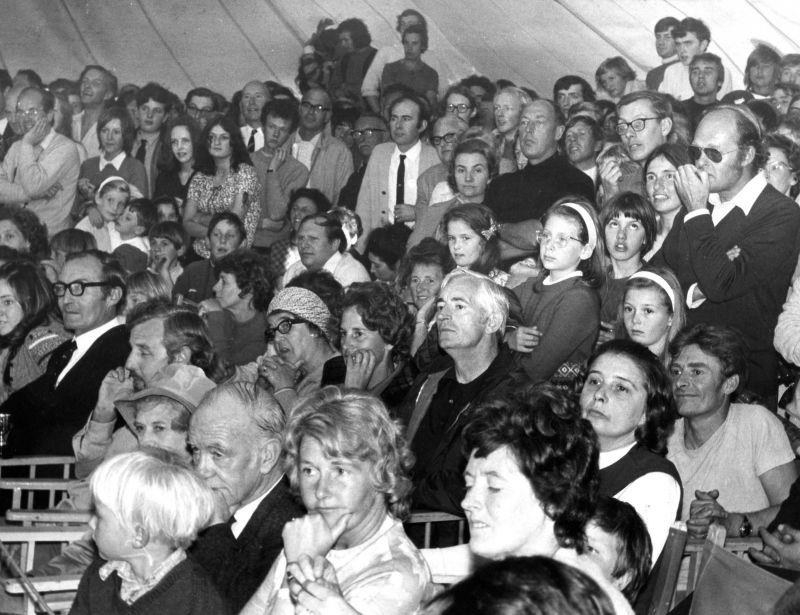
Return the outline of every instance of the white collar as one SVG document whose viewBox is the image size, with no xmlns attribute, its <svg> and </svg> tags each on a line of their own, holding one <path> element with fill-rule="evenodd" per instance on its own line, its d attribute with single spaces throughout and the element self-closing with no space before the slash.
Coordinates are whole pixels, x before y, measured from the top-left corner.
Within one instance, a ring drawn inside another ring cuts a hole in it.
<svg viewBox="0 0 800 615">
<path fill-rule="evenodd" d="M 709 201 L 714 207 L 722 206 L 729 210 L 738 207 L 748 216 L 755 202 L 767 185 L 767 181 L 762 173 L 756 173 L 754 177 L 749 181 L 745 185 L 731 200 L 723 203 L 718 193 L 709 194 Z"/>
<path fill-rule="evenodd" d="M 297 143 L 308 143 L 312 144 L 316 147 L 324 131 L 321 131 L 309 140 L 307 141 L 303 139 L 298 130 L 295 134 Z"/>
<path fill-rule="evenodd" d="M 598 463 L 600 469 L 603 469 L 617 462 L 629 452 L 636 444 L 635 442 L 620 448 L 609 451 L 600 451 Z"/>
<path fill-rule="evenodd" d="M 52 126 L 50 130 L 46 137 L 37 145 L 42 148 L 42 151 L 46 150 L 50 145 L 54 139 L 56 134 L 55 130 Z"/>
<path fill-rule="evenodd" d="M 284 478 L 282 474 L 269 488 L 266 492 L 254 500 L 240 507 L 233 515 L 234 521 L 231 525 L 231 531 L 236 539 L 238 538 L 263 500 L 267 497 L 279 482 Z"/>
<path fill-rule="evenodd" d="M 107 160 L 101 152 L 99 159 L 99 168 L 102 172 L 106 165 L 111 164 L 118 172 L 127 155 L 123 150 L 116 156 L 112 160 Z"/>
<path fill-rule="evenodd" d="M 2 117 L 4 118 L 0 118 L 0 134 L 2 134 L 5 130 L 8 124 L 8 118 L 6 117 Z"/>
<path fill-rule="evenodd" d="M 562 280 L 554 281 L 552 279 L 551 274 L 549 274 L 544 278 L 543 283 L 545 285 L 553 285 L 574 277 L 582 277 L 583 273 L 579 270 L 577 270 L 560 279 Z"/>
<path fill-rule="evenodd" d="M 117 317 L 115 317 L 105 323 L 91 330 L 74 337 L 74 339 L 76 346 L 76 352 L 83 353 L 89 349 L 100 337 L 111 329 L 121 324 Z"/>
<path fill-rule="evenodd" d="M 405 155 L 407 160 L 411 161 L 412 160 L 418 159 L 421 153 L 422 146 L 422 142 L 418 139 L 416 143 L 410 148 L 405 152 L 401 152 L 396 144 L 393 153 L 393 158 L 399 159 L 399 155 Z"/>
<path fill-rule="evenodd" d="M 323 269 L 332 273 L 334 273 L 341 261 L 344 257 L 344 253 L 338 251 L 330 257 L 323 266 Z"/>
<path fill-rule="evenodd" d="M 662 64 L 668 64 L 679 60 L 677 53 L 670 56 L 667 58 L 662 58 Z"/>
</svg>

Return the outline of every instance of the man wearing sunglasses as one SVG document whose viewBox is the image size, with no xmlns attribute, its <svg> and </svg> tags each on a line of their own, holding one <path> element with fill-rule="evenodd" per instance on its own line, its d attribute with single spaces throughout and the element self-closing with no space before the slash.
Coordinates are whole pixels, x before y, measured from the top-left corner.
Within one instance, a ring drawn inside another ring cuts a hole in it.
<svg viewBox="0 0 800 615">
<path fill-rule="evenodd" d="M 361 218 L 364 231 L 359 241 L 358 250 L 364 252 L 369 234 L 374 228 L 398 222 L 412 223 L 415 217 L 414 208 L 417 201 L 417 181 L 422 173 L 440 161 L 435 148 L 421 141 L 420 137 L 428 127 L 428 114 L 427 105 L 417 94 L 407 93 L 394 100 L 389 110 L 390 119 L 389 124 L 391 141 L 375 147 L 369 161 L 358 197 L 356 212 Z"/>
<path fill-rule="evenodd" d="M 123 366 L 130 350 L 127 331 L 116 316 L 125 304 L 125 273 L 117 261 L 107 253 L 91 250 L 69 256 L 53 287 L 65 328 L 75 336 L 57 348 L 51 356 L 44 375 L 12 394 L 0 408 L 0 412 L 12 414 L 14 436 L 11 445 L 16 455 L 72 455 L 71 437 L 83 426 L 96 404 L 100 385 L 108 371 Z"/>
<path fill-rule="evenodd" d="M 306 166 L 309 170 L 309 178 L 306 187 L 319 189 L 333 203 L 337 202 L 341 190 L 354 170 L 352 155 L 346 144 L 325 130 L 331 118 L 332 102 L 327 92 L 320 88 L 310 88 L 303 96 L 299 110 L 299 126 L 292 139 L 291 155 Z"/>
<path fill-rule="evenodd" d="M 799 248 L 800 212 L 794 202 L 769 185 L 759 169 L 763 164 L 761 133 L 757 119 L 746 107 L 722 106 L 710 111 L 701 119 L 689 150 L 694 163 L 678 167 L 675 185 L 687 213 L 678 215 L 662 249 L 663 258 L 678 276 L 686 295 L 689 325 L 701 322 L 732 327 L 740 333 L 748 346 L 748 377 L 745 388 L 761 397 L 762 404 L 775 410 L 777 399 L 777 362 L 773 344 L 773 332 L 797 262 Z"/>
</svg>

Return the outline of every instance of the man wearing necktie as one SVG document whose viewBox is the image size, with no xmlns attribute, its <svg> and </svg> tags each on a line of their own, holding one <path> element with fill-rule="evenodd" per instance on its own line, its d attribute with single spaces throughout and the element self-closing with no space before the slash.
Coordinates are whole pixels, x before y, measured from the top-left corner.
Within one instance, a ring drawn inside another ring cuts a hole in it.
<svg viewBox="0 0 800 615">
<path fill-rule="evenodd" d="M 424 171 L 440 162 L 436 149 L 419 139 L 428 127 L 427 104 L 414 93 L 400 96 L 390 107 L 390 128 L 391 142 L 376 145 L 371 154 L 359 193 L 356 210 L 362 221 L 364 232 L 359 241 L 359 248 L 363 253 L 369 233 L 375 228 L 399 222 L 414 224 L 417 195 L 417 180 Z"/>
<path fill-rule="evenodd" d="M 101 383 L 110 369 L 123 366 L 130 350 L 126 328 L 117 320 L 117 313 L 124 305 L 125 272 L 111 255 L 94 250 L 69 256 L 53 288 L 66 330 L 74 334 L 73 338 L 55 350 L 44 374 L 33 382 L 12 394 L 0 407 L 0 412 L 13 414 L 14 434 L 11 445 L 15 455 L 72 454 L 72 437 L 86 422 L 95 407 Z"/>
<path fill-rule="evenodd" d="M 71 226 L 69 218 L 71 208 L 74 201 L 80 165 L 77 146 L 71 139 L 55 132 L 53 128 L 54 111 L 54 97 L 50 92 L 34 87 L 23 89 L 17 101 L 16 119 L 24 133 L 23 137 L 12 145 L 0 167 L 0 203 L 25 206 L 36 214 L 52 235 Z"/>
<path fill-rule="evenodd" d="M 261 120 L 262 109 L 270 99 L 269 91 L 264 83 L 259 81 L 250 81 L 243 87 L 240 108 L 245 124 L 240 127 L 243 140 L 247 145 L 247 149 L 251 154 L 263 148 L 264 144 L 264 131 Z"/>
</svg>

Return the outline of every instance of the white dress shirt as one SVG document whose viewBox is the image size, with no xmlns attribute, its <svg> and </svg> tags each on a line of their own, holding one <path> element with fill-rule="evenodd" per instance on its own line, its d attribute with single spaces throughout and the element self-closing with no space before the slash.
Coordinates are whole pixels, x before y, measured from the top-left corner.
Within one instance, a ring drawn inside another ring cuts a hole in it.
<svg viewBox="0 0 800 615">
<path fill-rule="evenodd" d="M 111 164 L 118 172 L 120 168 L 127 155 L 123 150 L 111 160 L 107 160 L 101 152 L 99 159 L 99 170 L 102 171 L 106 165 Z"/>
<path fill-rule="evenodd" d="M 104 324 L 74 337 L 76 348 L 67 364 L 60 373 L 56 381 L 56 387 L 66 375 L 80 360 L 88 351 L 90 348 L 100 337 L 111 329 L 123 323 L 116 316 Z"/>
<path fill-rule="evenodd" d="M 292 156 L 304 165 L 305 165 L 307 169 L 311 170 L 313 152 L 317 145 L 320 139 L 321 133 L 319 133 L 307 141 L 303 140 L 298 133 L 292 146 Z"/>
<path fill-rule="evenodd" d="M 685 222 L 702 215 L 711 215 L 712 222 L 715 227 L 732 211 L 737 207 L 743 211 L 745 215 L 749 214 L 756 200 L 767 185 L 767 181 L 762 173 L 758 173 L 729 201 L 723 203 L 718 193 L 710 194 L 708 200 L 713 207 L 713 211 L 703 208 L 687 213 L 684 218 Z M 687 291 L 686 298 L 687 306 L 691 308 L 699 307 L 705 301 L 705 297 L 693 301 L 692 297 L 699 284 L 693 283 Z"/>
<path fill-rule="evenodd" d="M 663 79 L 657 91 L 664 93 L 669 94 L 679 100 L 687 100 L 693 97 L 694 93 L 691 87 L 689 76 L 689 67 L 680 62 L 676 62 L 665 69 Z M 718 98 L 720 99 L 732 90 L 731 69 L 724 65 L 724 76 L 723 83 L 718 93 Z"/>
<path fill-rule="evenodd" d="M 390 160 L 387 182 L 388 213 L 389 223 L 394 223 L 394 209 L 396 202 L 396 191 L 397 173 L 400 161 L 400 154 L 405 155 L 404 188 L 404 203 L 409 204 L 415 204 L 417 200 L 417 182 L 419 175 L 419 164 L 422 147 L 421 141 L 418 140 L 414 145 L 405 152 L 401 152 L 396 145 Z"/>
<path fill-rule="evenodd" d="M 258 151 L 264 147 L 264 130 L 259 127 L 254 128 L 247 124 L 239 128 L 246 147 L 248 146 L 251 134 L 255 131 L 254 144 L 255 142 L 255 147 L 254 151 Z"/>
<path fill-rule="evenodd" d="M 238 539 L 255 512 L 262 502 L 271 492 L 279 482 L 284 478 L 282 474 L 264 494 L 252 501 L 240 507 L 233 515 L 234 521 L 230 527 L 232 534 Z"/>
</svg>

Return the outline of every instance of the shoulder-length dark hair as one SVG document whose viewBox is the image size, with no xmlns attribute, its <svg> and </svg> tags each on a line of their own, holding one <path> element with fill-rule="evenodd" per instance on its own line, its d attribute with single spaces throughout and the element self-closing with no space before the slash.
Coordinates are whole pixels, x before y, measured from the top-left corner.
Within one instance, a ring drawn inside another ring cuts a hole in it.
<svg viewBox="0 0 800 615">
<path fill-rule="evenodd" d="M 161 170 L 168 172 L 175 172 L 179 169 L 179 165 L 172 151 L 171 144 L 171 133 L 174 128 L 182 126 L 188 130 L 192 143 L 193 151 L 196 165 L 198 155 L 201 148 L 201 129 L 199 125 L 192 117 L 187 114 L 183 114 L 171 119 L 168 123 L 164 131 L 165 136 L 163 145 L 160 149 L 161 154 L 158 165 Z"/>
<path fill-rule="evenodd" d="M 677 412 L 670 382 L 664 366 L 660 360 L 644 346 L 631 340 L 623 339 L 615 339 L 600 345 L 587 362 L 587 374 L 598 357 L 608 354 L 625 357 L 635 364 L 642 373 L 647 394 L 644 423 L 637 426 L 634 433 L 636 442 L 652 452 L 662 456 L 667 454 L 667 441 L 677 417 Z"/>
<path fill-rule="evenodd" d="M 51 284 L 41 268 L 33 262 L 22 260 L 15 260 L 6 263 L 0 267 L 0 280 L 4 280 L 11 288 L 21 306 L 23 314 L 21 321 L 12 331 L 5 335 L 0 335 L 0 348 L 12 348 L 12 354 L 22 344 L 25 338 L 32 329 L 45 323 L 53 313 L 56 303 Z"/>
<path fill-rule="evenodd" d="M 387 284 L 380 282 L 352 283 L 344 295 L 342 310 L 353 306 L 360 316 L 365 327 L 371 331 L 377 331 L 385 343 L 393 345 L 392 356 L 393 361 L 397 362 L 407 359 L 409 355 L 411 338 L 413 332 L 414 320 L 402 298 Z"/>
<path fill-rule="evenodd" d="M 594 511 L 598 490 L 599 473 L 598 468 L 599 449 L 596 435 L 589 421 L 582 418 L 579 405 L 573 396 L 552 384 L 542 384 L 533 387 L 521 397 L 501 397 L 478 406 L 463 431 L 464 454 L 483 458 L 505 445 L 517 463 L 521 473 L 527 478 L 544 511 L 554 522 L 555 536 L 560 546 L 574 548 L 581 554 L 585 546 L 585 526 Z"/>
<path fill-rule="evenodd" d="M 103 110 L 98 119 L 96 132 L 101 151 L 102 151 L 102 131 L 107 124 L 115 119 L 119 120 L 123 139 L 123 151 L 129 156 L 133 146 L 136 133 L 136 129 L 129 112 L 125 107 L 117 105 L 111 105 Z"/>
<path fill-rule="evenodd" d="M 599 215 L 600 229 L 604 234 L 606 227 L 611 220 L 621 215 L 639 221 L 642 225 L 645 235 L 645 240 L 640 249 L 640 255 L 646 254 L 653 246 L 657 233 L 658 226 L 657 215 L 651 204 L 640 194 L 627 191 L 615 195 L 604 203 Z M 608 246 L 605 246 L 609 257 Z"/>
<path fill-rule="evenodd" d="M 483 205 L 467 203 L 452 208 L 445 213 L 441 222 L 441 235 L 446 241 L 447 235 L 447 230 L 449 223 L 455 220 L 459 220 L 465 223 L 481 238 L 482 252 L 478 259 L 470 268 L 474 271 L 486 275 L 496 268 L 500 260 L 499 233 L 495 216 L 489 208 Z"/>
<path fill-rule="evenodd" d="M 195 168 L 202 173 L 213 176 L 216 171 L 216 165 L 208 149 L 208 142 L 210 130 L 219 125 L 229 134 L 232 152 L 231 159 L 231 170 L 236 173 L 242 163 L 252 166 L 252 162 L 238 127 L 232 119 L 225 115 L 218 115 L 209 121 L 200 136 L 200 145 L 195 153 Z"/>
<path fill-rule="evenodd" d="M 7 220 L 15 225 L 20 233 L 29 244 L 28 255 L 34 260 L 39 261 L 49 257 L 48 235 L 46 226 L 42 223 L 36 214 L 31 210 L 16 206 L 0 206 L 0 221 Z"/>
</svg>

